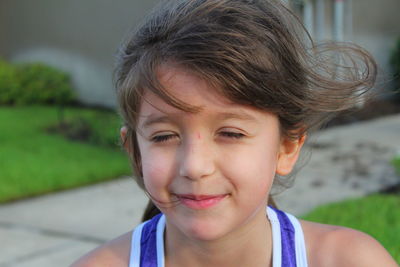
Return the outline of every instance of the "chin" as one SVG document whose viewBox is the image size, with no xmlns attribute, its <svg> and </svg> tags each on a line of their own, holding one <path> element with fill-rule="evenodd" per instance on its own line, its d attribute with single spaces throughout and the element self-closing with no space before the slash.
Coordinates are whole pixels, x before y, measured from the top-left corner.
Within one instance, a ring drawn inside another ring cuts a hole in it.
<svg viewBox="0 0 400 267">
<path fill-rule="evenodd" d="M 208 241 L 214 241 L 219 239 L 225 236 L 229 231 L 229 225 L 223 222 L 219 216 L 215 217 L 211 216 L 211 218 L 206 216 L 202 217 L 201 216 L 196 218 L 190 218 L 186 217 L 179 221 L 175 221 L 175 224 L 180 231 L 189 239 L 207 242 Z"/>
<path fill-rule="evenodd" d="M 221 231 L 221 229 L 216 229 L 219 227 L 209 227 L 205 227 L 199 226 L 201 227 L 193 227 L 186 229 L 185 230 L 187 236 L 191 239 L 192 239 L 204 242 L 208 242 L 215 241 L 221 238 L 225 235 L 225 231 Z"/>
</svg>

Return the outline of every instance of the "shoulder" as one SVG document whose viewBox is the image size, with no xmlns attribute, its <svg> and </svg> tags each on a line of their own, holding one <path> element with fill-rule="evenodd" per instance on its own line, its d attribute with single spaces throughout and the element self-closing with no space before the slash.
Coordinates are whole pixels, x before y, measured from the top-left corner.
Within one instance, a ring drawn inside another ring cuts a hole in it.
<svg viewBox="0 0 400 267">
<path fill-rule="evenodd" d="M 73 267 L 90 267 L 97 266 L 95 267 L 116 266 L 114 267 L 122 266 L 127 267 L 129 262 L 131 242 L 131 238 L 132 232 L 129 232 L 115 239 L 108 242 L 88 253 L 79 259 L 70 266 Z"/>
<path fill-rule="evenodd" d="M 315 223 L 304 221 L 300 221 L 304 232 L 307 249 L 307 255 L 310 266 L 321 266 L 328 267 L 333 266 L 350 267 L 363 266 L 361 267 L 376 266 L 381 266 L 394 267 L 398 266 L 393 259 L 380 243 L 370 236 L 359 231 L 343 227 Z"/>
</svg>

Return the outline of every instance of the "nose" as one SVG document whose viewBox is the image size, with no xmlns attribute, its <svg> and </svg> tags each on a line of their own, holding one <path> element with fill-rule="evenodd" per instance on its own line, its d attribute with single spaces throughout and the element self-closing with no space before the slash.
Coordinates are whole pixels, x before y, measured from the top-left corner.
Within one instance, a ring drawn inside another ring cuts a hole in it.
<svg viewBox="0 0 400 267">
<path fill-rule="evenodd" d="M 184 143 L 181 149 L 180 157 L 179 162 L 179 175 L 188 179 L 195 180 L 206 177 L 211 175 L 215 172 L 214 153 L 212 149 L 212 145 L 208 144 L 203 140 L 192 140 Z"/>
</svg>

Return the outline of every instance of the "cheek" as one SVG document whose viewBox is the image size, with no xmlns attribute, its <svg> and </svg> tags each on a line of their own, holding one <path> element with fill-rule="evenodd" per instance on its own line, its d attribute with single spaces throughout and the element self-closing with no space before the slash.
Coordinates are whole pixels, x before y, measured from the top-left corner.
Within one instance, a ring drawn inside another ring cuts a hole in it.
<svg viewBox="0 0 400 267">
<path fill-rule="evenodd" d="M 222 157 L 224 161 L 230 163 L 226 166 L 230 166 L 234 172 L 242 174 L 242 176 L 247 177 L 250 179 L 260 179 L 264 180 L 275 176 L 278 159 L 277 154 L 277 150 L 273 149 L 265 149 L 261 147 L 259 148 L 254 148 L 250 150 L 246 150 L 238 151 L 234 153 L 227 153 Z"/>
<path fill-rule="evenodd" d="M 268 146 L 257 146 L 250 149 L 242 150 L 235 153 L 228 153 L 223 157 L 225 162 L 229 162 L 225 166 L 225 173 L 227 177 L 230 177 L 231 181 L 240 194 L 251 203 L 264 200 L 268 195 L 275 177 L 277 162 L 277 149 L 268 149 Z"/>
<path fill-rule="evenodd" d="M 151 195 L 152 194 L 167 186 L 170 183 L 173 176 L 174 168 L 174 162 L 173 157 L 170 157 L 164 153 L 152 151 L 147 149 L 144 153 L 141 154 L 142 164 L 143 177 L 145 186 Z"/>
</svg>

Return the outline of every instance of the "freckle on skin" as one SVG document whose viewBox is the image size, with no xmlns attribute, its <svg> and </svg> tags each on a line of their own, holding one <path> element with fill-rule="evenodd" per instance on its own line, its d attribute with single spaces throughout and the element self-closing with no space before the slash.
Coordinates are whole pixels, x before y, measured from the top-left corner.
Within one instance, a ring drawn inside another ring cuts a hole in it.
<svg viewBox="0 0 400 267">
<path fill-rule="evenodd" d="M 199 134 L 198 132 L 197 137 L 200 141 L 201 137 L 200 132 Z"/>
</svg>

